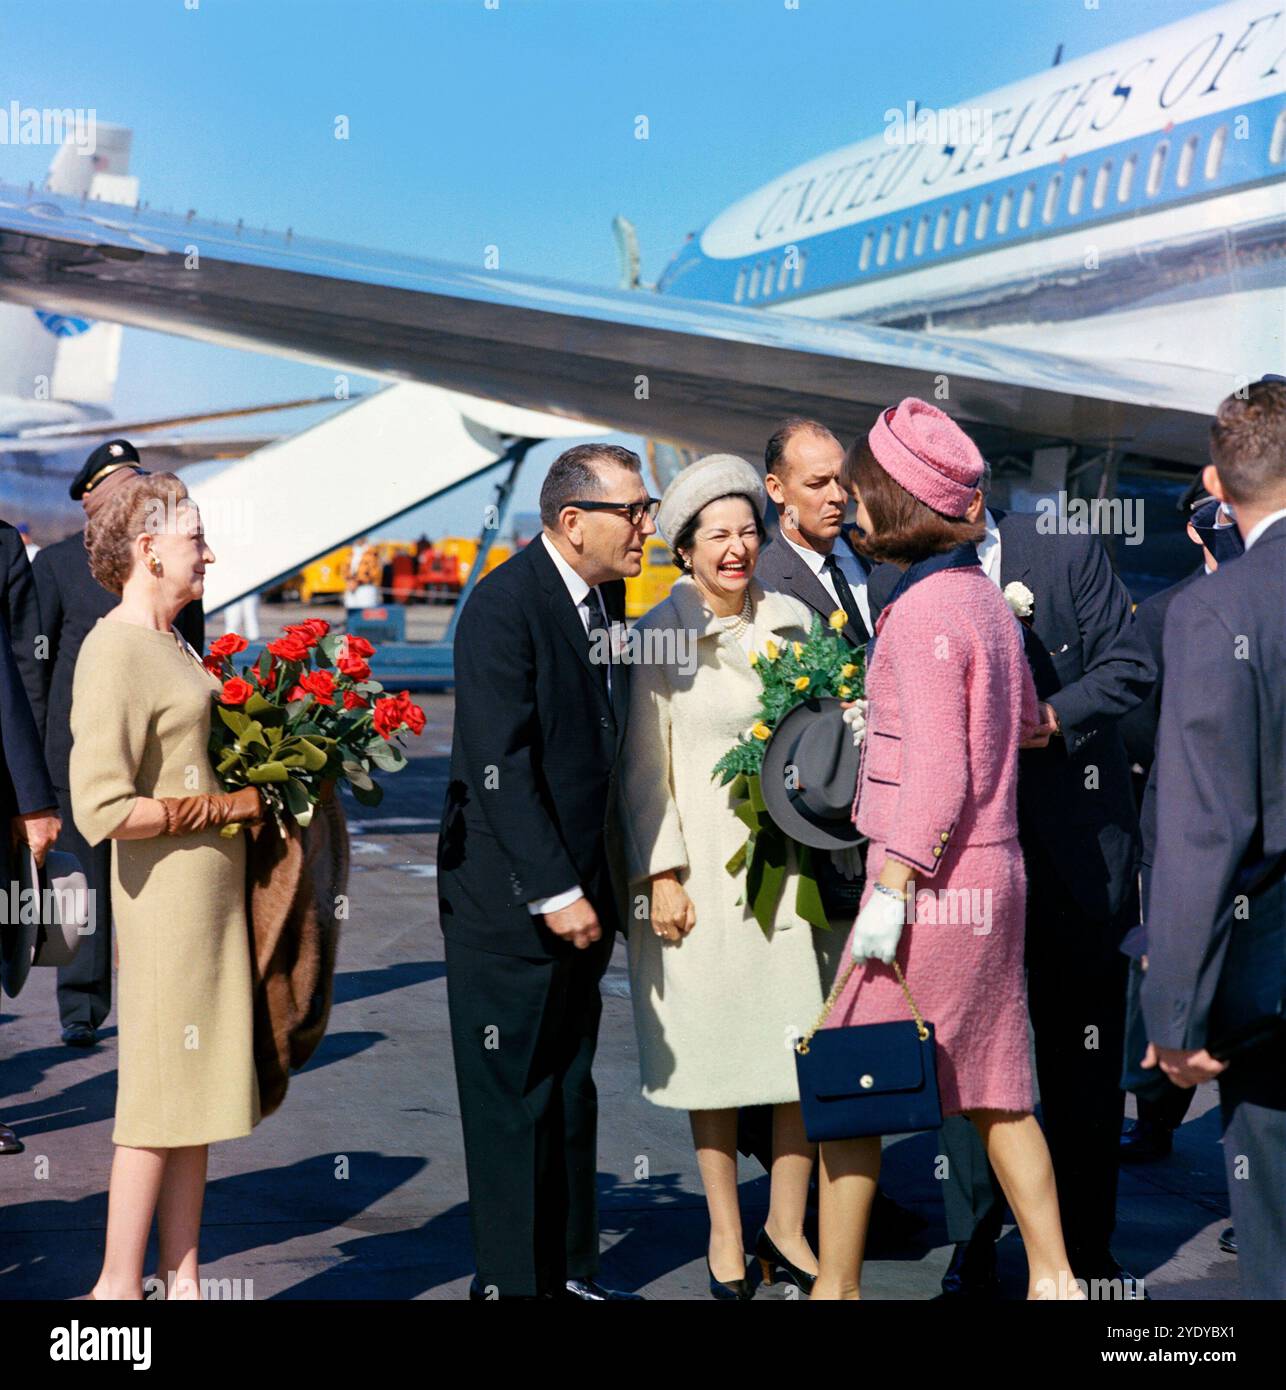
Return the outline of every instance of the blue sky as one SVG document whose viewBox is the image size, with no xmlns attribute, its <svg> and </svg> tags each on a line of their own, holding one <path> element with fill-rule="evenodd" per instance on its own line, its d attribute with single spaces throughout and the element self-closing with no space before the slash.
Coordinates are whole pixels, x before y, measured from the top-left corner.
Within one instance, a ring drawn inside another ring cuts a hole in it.
<svg viewBox="0 0 1286 1390">
<path fill-rule="evenodd" d="M 135 130 L 132 166 L 151 205 L 474 264 L 495 244 L 505 269 L 613 286 L 618 273 L 610 219 L 620 211 L 638 226 L 645 279 L 654 278 L 689 231 L 697 231 L 722 208 L 791 165 L 878 131 L 889 107 L 951 104 L 1048 66 L 1060 41 L 1066 60 L 1209 7 L 1207 0 L 817 0 L 672 0 L 491 0 L 330 0 L 0 0 L 6 104 L 87 108 Z M 121 417 L 215 408 L 327 392 L 333 374 L 320 368 L 127 330 L 116 403 Z M 492 486 L 482 482 L 388 533 L 474 531 Z M 0 146 L 0 180 L 17 183 L 43 178 L 51 152 L 28 146 Z M 553 446 L 533 454 L 516 505 L 530 508 Z M 350 138 L 334 139 L 335 118 L 348 116 Z M 634 138 L 638 115 L 648 117 L 649 139 Z"/>
</svg>

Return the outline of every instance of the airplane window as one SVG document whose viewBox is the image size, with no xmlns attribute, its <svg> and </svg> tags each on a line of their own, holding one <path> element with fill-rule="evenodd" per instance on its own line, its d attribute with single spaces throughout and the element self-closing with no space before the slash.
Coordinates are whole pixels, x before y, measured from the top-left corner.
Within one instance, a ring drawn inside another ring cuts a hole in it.
<svg viewBox="0 0 1286 1390">
<path fill-rule="evenodd" d="M 1207 151 L 1204 171 L 1204 175 L 1207 180 L 1214 178 L 1218 175 L 1227 138 L 1228 127 L 1222 124 L 1214 133 Z"/>
<path fill-rule="evenodd" d="M 992 204 L 992 195 L 988 194 L 979 205 L 974 233 L 975 239 L 981 239 L 986 236 L 988 229 Z"/>
<path fill-rule="evenodd" d="M 996 229 L 997 235 L 1002 235 L 1008 232 L 1014 199 L 1014 190 L 1008 189 L 1002 196 L 997 215 Z"/>
<path fill-rule="evenodd" d="M 770 260 L 766 269 L 763 280 L 763 294 L 765 297 L 772 293 L 776 272 L 776 264 L 775 260 Z"/>
<path fill-rule="evenodd" d="M 1154 149 L 1149 165 L 1146 187 L 1146 195 L 1153 198 L 1161 189 L 1169 146 L 1169 141 L 1161 141 Z"/>
<path fill-rule="evenodd" d="M 1030 183 L 1024 189 L 1020 203 L 1017 221 L 1019 228 L 1024 229 L 1029 226 L 1035 199 L 1035 183 Z"/>
<path fill-rule="evenodd" d="M 1081 212 L 1088 175 L 1087 169 L 1081 167 L 1074 176 L 1069 194 L 1068 214 L 1074 216 Z"/>
<path fill-rule="evenodd" d="M 890 227 L 886 226 L 881 230 L 876 257 L 877 266 L 882 266 L 887 263 L 892 235 Z"/>
<path fill-rule="evenodd" d="M 953 240 L 955 245 L 963 244 L 967 232 L 970 219 L 970 206 L 966 204 L 961 206 L 957 214 Z"/>
<path fill-rule="evenodd" d="M 931 220 L 929 214 L 925 213 L 921 217 L 917 229 L 914 246 L 914 253 L 917 257 L 924 252 L 928 239 L 928 233 Z"/>
<path fill-rule="evenodd" d="M 748 298 L 752 300 L 758 298 L 760 275 L 760 268 L 757 264 L 751 271 L 749 283 Z"/>
<path fill-rule="evenodd" d="M 945 245 L 950 216 L 949 210 L 944 208 L 939 214 L 934 234 L 933 247 L 934 251 L 941 251 Z"/>
<path fill-rule="evenodd" d="M 1062 173 L 1056 173 L 1049 179 L 1042 211 L 1042 221 L 1048 223 L 1052 220 L 1057 211 L 1062 185 Z"/>
<path fill-rule="evenodd" d="M 894 258 L 899 261 L 905 258 L 910 235 L 910 224 L 908 220 L 900 226 L 894 250 Z"/>
<path fill-rule="evenodd" d="M 1092 205 L 1095 210 L 1102 208 L 1106 200 L 1111 181 L 1113 166 L 1113 162 L 1109 159 L 1101 165 L 1096 175 L 1095 184 L 1092 199 Z"/>
<path fill-rule="evenodd" d="M 1118 187 L 1117 196 L 1119 202 L 1126 202 L 1131 195 L 1133 181 L 1138 159 L 1137 154 L 1130 154 L 1123 163 Z"/>
<path fill-rule="evenodd" d="M 807 252 L 803 251 L 798 252 L 794 275 L 794 288 L 798 289 L 802 287 L 807 256 Z"/>
<path fill-rule="evenodd" d="M 859 270 L 864 271 L 869 268 L 874 240 L 873 232 L 867 232 L 864 237 L 859 258 Z"/>
<path fill-rule="evenodd" d="M 1283 110 L 1277 117 L 1272 133 L 1269 156 L 1271 162 L 1280 163 L 1286 150 L 1286 110 Z"/>
<path fill-rule="evenodd" d="M 746 285 L 746 272 L 744 268 L 739 270 L 737 274 L 734 292 L 734 302 L 740 303 L 744 300 Z"/>
<path fill-rule="evenodd" d="M 1195 163 L 1199 138 L 1194 135 L 1185 142 L 1181 149 L 1178 166 L 1176 173 L 1176 183 L 1179 188 L 1186 188 L 1190 183 Z"/>
</svg>

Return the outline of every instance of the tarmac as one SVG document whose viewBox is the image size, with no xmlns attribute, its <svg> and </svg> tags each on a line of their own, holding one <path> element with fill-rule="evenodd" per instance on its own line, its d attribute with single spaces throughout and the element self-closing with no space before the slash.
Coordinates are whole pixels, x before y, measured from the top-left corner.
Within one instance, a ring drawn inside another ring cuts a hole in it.
<svg viewBox="0 0 1286 1390">
<path fill-rule="evenodd" d="M 310 1063 L 293 1078 L 284 1106 L 246 1138 L 211 1148 L 201 1254 L 211 1296 L 269 1299 L 461 1299 L 472 1273 L 466 1182 L 447 1015 L 445 968 L 436 908 L 436 834 L 449 763 L 453 695 L 418 696 L 429 720 L 401 773 L 385 779 L 385 801 L 371 809 L 344 798 L 352 832 L 351 919 L 344 927 L 328 1034 Z M 27 1151 L 0 1159 L 0 1299 L 71 1299 L 92 1288 L 102 1256 L 117 1050 L 114 1013 L 91 1051 L 61 1045 L 52 971 L 36 970 L 18 1000 L 0 999 L 0 1119 L 14 1127 Z M 600 1102 L 599 1171 L 603 1282 L 656 1299 L 705 1299 L 706 1216 L 686 1115 L 641 1098 L 624 950 L 619 943 L 604 983 L 604 1010 L 595 1072 Z M 1215 1087 L 1203 1086 L 1167 1160 L 1122 1170 L 1115 1254 L 1156 1299 L 1237 1299 L 1236 1258 L 1220 1252 L 1215 1239 L 1229 1220 Z M 934 1162 L 939 1145 L 931 1134 L 887 1140 L 882 1185 L 894 1199 L 926 1218 L 925 1230 L 903 1247 L 873 1249 L 864 1269 L 865 1298 L 907 1300 L 933 1298 L 950 1256 Z M 741 1195 L 747 1247 L 767 1212 L 768 1180 L 757 1161 L 741 1160 Z M 1017 1231 L 1007 1226 L 999 1247 L 1003 1293 L 1023 1297 L 1026 1265 Z M 264 607 L 265 631 L 300 611 Z M 758 1290 L 757 1298 L 790 1298 L 794 1290 L 781 1284 Z M 416 621 L 439 628 L 449 610 L 437 609 Z"/>
</svg>

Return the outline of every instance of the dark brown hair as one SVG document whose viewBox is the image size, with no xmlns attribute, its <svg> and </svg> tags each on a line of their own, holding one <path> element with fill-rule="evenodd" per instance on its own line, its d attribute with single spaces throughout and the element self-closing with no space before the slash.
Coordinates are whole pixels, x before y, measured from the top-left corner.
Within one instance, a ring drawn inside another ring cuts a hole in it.
<svg viewBox="0 0 1286 1390">
<path fill-rule="evenodd" d="M 746 501 L 750 507 L 754 520 L 758 539 L 761 546 L 767 538 L 767 531 L 755 500 L 746 493 L 734 492 L 721 495 L 706 503 L 684 526 L 676 537 L 672 550 L 673 563 L 685 574 L 692 574 L 692 566 L 680 554 L 680 549 L 691 550 L 695 542 L 695 535 L 705 510 L 714 503 L 734 496 Z"/>
<path fill-rule="evenodd" d="M 84 541 L 92 575 L 99 584 L 113 594 L 121 595 L 134 563 L 133 541 L 149 528 L 149 519 L 159 510 L 169 517 L 174 509 L 189 496 L 187 488 L 177 475 L 170 473 L 146 473 L 116 487 L 86 525 Z"/>
<path fill-rule="evenodd" d="M 874 528 L 860 543 L 861 550 L 872 559 L 911 563 L 948 550 L 965 542 L 979 542 L 985 535 L 985 524 L 947 516 L 927 506 L 902 487 L 876 460 L 864 436 L 849 449 L 840 476 L 841 484 L 851 492 L 859 492 Z"/>
<path fill-rule="evenodd" d="M 539 507 L 542 524 L 551 530 L 556 528 L 561 511 L 574 499 L 596 500 L 602 497 L 602 481 L 594 465 L 599 462 L 613 464 L 641 474 L 641 461 L 637 454 L 619 445 L 590 443 L 573 446 L 561 453 L 551 466 L 541 488 Z"/>
<path fill-rule="evenodd" d="M 1250 386 L 1244 394 L 1232 394 L 1220 404 L 1211 428 L 1210 443 L 1211 458 L 1229 500 L 1253 505 L 1274 501 L 1286 491 L 1286 384 L 1274 381 L 1259 381 Z"/>
</svg>

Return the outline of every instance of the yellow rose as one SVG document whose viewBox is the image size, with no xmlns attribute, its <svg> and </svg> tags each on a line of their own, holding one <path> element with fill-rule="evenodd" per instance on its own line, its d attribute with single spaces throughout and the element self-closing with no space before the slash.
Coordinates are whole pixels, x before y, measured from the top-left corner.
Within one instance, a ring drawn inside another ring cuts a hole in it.
<svg viewBox="0 0 1286 1390">
<path fill-rule="evenodd" d="M 768 661 L 776 661 L 780 654 L 779 650 L 776 644 L 771 639 L 767 641 L 765 650 Z"/>
<path fill-rule="evenodd" d="M 836 609 L 829 616 L 828 623 L 832 630 L 836 632 L 841 632 L 847 623 L 847 615 L 843 609 Z"/>
<path fill-rule="evenodd" d="M 755 738 L 764 741 L 770 737 L 771 731 L 766 724 L 760 721 L 753 726 L 751 732 Z"/>
<path fill-rule="evenodd" d="M 797 660 L 802 658 L 803 646 L 799 641 L 793 641 L 792 646 L 794 655 Z"/>
<path fill-rule="evenodd" d="M 794 681 L 794 689 L 797 691 L 804 691 L 809 687 L 810 679 L 808 676 L 801 676 Z"/>
<path fill-rule="evenodd" d="M 855 675 L 857 668 L 855 664 L 851 663 L 846 663 L 841 669 L 840 673 L 843 678 L 848 679 Z"/>
<path fill-rule="evenodd" d="M 847 685 L 842 685 L 838 687 L 838 694 L 840 698 L 848 698 L 851 693 L 851 688 Z"/>
<path fill-rule="evenodd" d="M 759 658 L 758 653 L 752 650 L 749 656 L 749 661 L 752 667 L 756 665 Z"/>
</svg>

